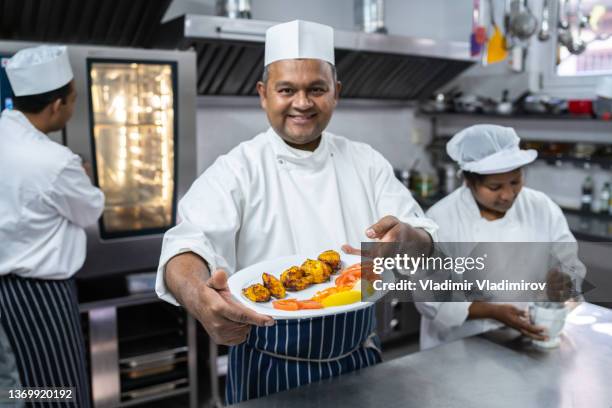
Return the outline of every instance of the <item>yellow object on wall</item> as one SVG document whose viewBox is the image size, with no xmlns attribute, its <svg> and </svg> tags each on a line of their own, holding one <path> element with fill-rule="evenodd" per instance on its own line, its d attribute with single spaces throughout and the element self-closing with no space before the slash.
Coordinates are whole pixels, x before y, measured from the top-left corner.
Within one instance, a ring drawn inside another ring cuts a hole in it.
<svg viewBox="0 0 612 408">
<path fill-rule="evenodd" d="M 497 25 L 494 26 L 494 31 L 487 45 L 487 64 L 491 64 L 495 63 L 500 62 L 506 59 L 508 54 L 506 47 L 506 40 L 501 31 Z"/>
</svg>

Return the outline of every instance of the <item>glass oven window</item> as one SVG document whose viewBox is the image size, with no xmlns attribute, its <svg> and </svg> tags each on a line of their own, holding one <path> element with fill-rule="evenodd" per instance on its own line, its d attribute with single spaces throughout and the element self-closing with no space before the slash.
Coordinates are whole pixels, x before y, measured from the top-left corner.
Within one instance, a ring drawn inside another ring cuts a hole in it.
<svg viewBox="0 0 612 408">
<path fill-rule="evenodd" d="M 176 92 L 175 63 L 162 63 L 89 60 L 91 125 L 93 138 L 93 150 L 95 177 L 106 198 L 105 208 L 101 221 L 102 238 L 163 232 L 174 224 L 175 213 L 176 155 Z"/>
</svg>

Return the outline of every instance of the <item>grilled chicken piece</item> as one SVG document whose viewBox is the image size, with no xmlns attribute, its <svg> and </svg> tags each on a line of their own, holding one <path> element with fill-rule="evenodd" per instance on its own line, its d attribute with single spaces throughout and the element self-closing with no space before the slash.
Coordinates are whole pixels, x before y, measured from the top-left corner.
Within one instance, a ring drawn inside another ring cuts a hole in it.
<svg viewBox="0 0 612 408">
<path fill-rule="evenodd" d="M 311 284 L 310 280 L 305 277 L 304 272 L 301 268 L 296 266 L 293 266 L 281 273 L 281 283 L 287 290 L 292 291 L 298 291 L 302 290 L 306 288 Z"/>
<path fill-rule="evenodd" d="M 242 291 L 245 296 L 250 300 L 254 302 L 266 302 L 270 300 L 271 296 L 270 291 L 263 285 L 258 283 L 250 286 L 246 288 Z"/>
<path fill-rule="evenodd" d="M 328 250 L 321 253 L 318 257 L 318 261 L 323 261 L 331 267 L 333 271 L 338 271 L 341 267 L 341 263 L 340 254 L 336 251 L 332 250 Z"/>
<path fill-rule="evenodd" d="M 267 273 L 263 273 L 262 278 L 265 287 L 270 291 L 271 295 L 278 299 L 284 298 L 286 294 L 285 288 L 281 282 L 277 278 L 272 275 Z"/>
<path fill-rule="evenodd" d="M 322 283 L 328 281 L 332 273 L 332 269 L 331 266 L 324 262 L 317 260 L 308 259 L 302 264 L 301 268 L 303 271 L 306 278 L 312 283 Z"/>
</svg>

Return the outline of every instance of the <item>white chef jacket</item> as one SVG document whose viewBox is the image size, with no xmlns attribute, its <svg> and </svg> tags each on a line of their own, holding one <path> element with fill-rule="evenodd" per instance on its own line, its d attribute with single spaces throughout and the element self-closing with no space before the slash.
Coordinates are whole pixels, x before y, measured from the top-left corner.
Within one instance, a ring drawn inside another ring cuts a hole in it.
<svg viewBox="0 0 612 408">
<path fill-rule="evenodd" d="M 440 227 L 438 231 L 438 239 L 440 243 L 465 242 L 559 242 L 576 243 L 561 209 L 547 196 L 543 193 L 529 188 L 523 187 L 512 207 L 508 210 L 503 218 L 491 221 L 482 217 L 477 204 L 470 189 L 464 185 L 437 203 L 427 211 L 427 216 L 435 221 Z M 467 319 L 471 302 L 417 302 L 416 307 L 422 314 L 420 337 L 420 349 L 427 349 L 443 343 L 452 341 L 501 327 L 501 323 L 492 319 Z M 572 264 L 577 267 L 576 274 L 583 277 L 585 273 L 584 265 L 577 259 L 577 245 L 564 245 L 562 251 L 566 252 L 562 257 L 570 257 Z M 516 257 L 506 262 L 512 269 L 507 275 L 520 273 L 523 268 L 516 268 Z M 513 303 L 518 307 L 525 309 L 526 303 Z M 510 259 L 517 254 L 508 254 Z M 542 269 L 542 273 L 546 274 L 546 270 Z M 523 259 L 521 263 L 529 262 Z M 495 254 L 498 259 L 500 254 Z M 518 278 L 530 278 L 522 276 Z"/>
<path fill-rule="evenodd" d="M 0 117 L 0 192 L 0 275 L 15 274 L 22 277 L 54 280 L 70 278 L 82 266 L 86 253 L 86 237 L 84 227 L 96 222 L 103 209 L 104 197 L 101 191 L 92 185 L 81 164 L 81 159 L 66 147 L 50 140 L 46 135 L 35 128 L 21 112 L 5 110 Z"/>
<path fill-rule="evenodd" d="M 195 182 L 179 204 L 178 213 L 179 223 L 164 236 L 156 284 L 156 290 L 160 298 L 176 304 L 176 300 L 170 295 L 164 283 L 164 269 L 168 260 L 179 253 L 191 251 L 199 255 L 208 262 L 211 270 L 222 267 L 231 273 L 258 262 L 295 254 L 311 254 L 339 247 L 346 242 L 357 247 L 366 239 L 365 229 L 386 215 L 393 215 L 412 226 L 423 228 L 431 234 L 435 234 L 436 224 L 426 218 L 408 190 L 395 178 L 391 165 L 377 152 L 369 146 L 324 131 L 319 147 L 313 152 L 306 152 L 289 147 L 271 128 L 249 141 L 242 143 L 226 155 L 220 157 Z"/>
</svg>

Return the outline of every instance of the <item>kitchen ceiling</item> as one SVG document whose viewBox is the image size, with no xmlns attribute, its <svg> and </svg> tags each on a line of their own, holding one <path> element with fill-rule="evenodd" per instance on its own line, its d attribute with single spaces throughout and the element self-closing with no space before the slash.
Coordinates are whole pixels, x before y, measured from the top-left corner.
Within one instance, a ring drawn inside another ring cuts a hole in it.
<svg viewBox="0 0 612 408">
<path fill-rule="evenodd" d="M 4 0 L 0 0 L 0 38 L 8 40 L 88 44 L 119 46 L 148 47 L 154 33 L 159 27 L 162 18 L 172 0 Z"/>
</svg>

